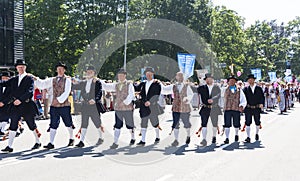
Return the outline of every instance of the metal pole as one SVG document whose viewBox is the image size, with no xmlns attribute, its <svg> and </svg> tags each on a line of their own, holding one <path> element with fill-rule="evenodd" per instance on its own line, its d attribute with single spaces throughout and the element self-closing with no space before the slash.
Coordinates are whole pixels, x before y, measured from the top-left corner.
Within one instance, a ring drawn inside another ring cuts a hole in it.
<svg viewBox="0 0 300 181">
<path fill-rule="evenodd" d="M 125 44 L 124 49 L 124 65 L 123 63 L 124 67 L 124 68 L 126 72 L 126 65 L 127 49 L 127 43 L 128 39 L 127 41 L 128 31 L 128 8 L 129 10 L 128 6 L 129 2 L 128 1 L 130 0 L 126 0 L 126 13 L 125 28 L 125 39 L 124 46 Z"/>
</svg>

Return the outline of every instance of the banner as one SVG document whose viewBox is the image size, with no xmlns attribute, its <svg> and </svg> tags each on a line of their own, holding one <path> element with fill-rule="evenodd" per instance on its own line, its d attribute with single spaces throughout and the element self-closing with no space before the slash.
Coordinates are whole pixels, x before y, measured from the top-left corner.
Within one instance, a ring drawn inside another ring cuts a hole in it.
<svg viewBox="0 0 300 181">
<path fill-rule="evenodd" d="M 190 54 L 178 53 L 177 56 L 178 61 L 178 65 L 180 70 L 184 75 L 184 78 L 187 79 L 192 76 L 193 76 L 194 72 L 194 68 L 196 55 L 192 54 Z"/>
<path fill-rule="evenodd" d="M 277 79 L 276 72 L 268 72 L 269 77 L 271 82 L 276 82 Z"/>
<path fill-rule="evenodd" d="M 262 76 L 261 73 L 261 69 L 259 68 L 253 68 L 255 69 L 251 69 L 251 74 L 253 74 L 256 78 L 257 81 L 261 80 Z"/>
</svg>

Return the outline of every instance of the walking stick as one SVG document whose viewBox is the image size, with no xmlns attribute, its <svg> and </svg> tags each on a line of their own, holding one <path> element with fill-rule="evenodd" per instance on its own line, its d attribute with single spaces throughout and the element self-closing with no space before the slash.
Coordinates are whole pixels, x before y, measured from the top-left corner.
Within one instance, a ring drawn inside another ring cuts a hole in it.
<svg viewBox="0 0 300 181">
<path fill-rule="evenodd" d="M 78 132 L 75 136 L 76 138 L 80 139 L 81 131 L 81 127 Z"/>
<path fill-rule="evenodd" d="M 201 136 L 202 126 L 201 126 L 196 133 L 196 134 L 199 138 Z"/>
</svg>

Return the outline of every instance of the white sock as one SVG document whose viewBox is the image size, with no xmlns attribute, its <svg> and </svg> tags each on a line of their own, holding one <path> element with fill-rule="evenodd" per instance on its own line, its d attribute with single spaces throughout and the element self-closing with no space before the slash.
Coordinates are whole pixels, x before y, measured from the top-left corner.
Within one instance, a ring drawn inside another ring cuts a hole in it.
<svg viewBox="0 0 300 181">
<path fill-rule="evenodd" d="M 178 140 L 179 136 L 179 129 L 174 129 L 174 134 L 175 140 Z"/>
<path fill-rule="evenodd" d="M 8 143 L 8 147 L 12 148 L 13 142 L 16 135 L 16 131 L 9 131 L 9 138 Z"/>
<path fill-rule="evenodd" d="M 187 136 L 188 137 L 190 137 L 190 128 L 186 128 Z"/>
<path fill-rule="evenodd" d="M 225 134 L 226 138 L 229 138 L 230 130 L 230 128 L 225 128 Z"/>
<path fill-rule="evenodd" d="M 141 128 L 142 140 L 144 143 L 146 138 L 146 133 L 147 129 L 145 128 Z"/>
<path fill-rule="evenodd" d="M 160 138 L 159 131 L 160 131 L 159 128 L 155 128 L 156 138 Z"/>
<path fill-rule="evenodd" d="M 87 128 L 81 128 L 80 139 L 80 141 L 84 142 L 87 130 Z"/>
<path fill-rule="evenodd" d="M 246 126 L 246 129 L 247 137 L 251 138 L 250 137 L 250 126 Z"/>
<path fill-rule="evenodd" d="M 97 129 L 99 137 L 101 140 L 102 138 L 102 133 L 101 128 L 99 128 Z"/>
<path fill-rule="evenodd" d="M 259 132 L 260 126 L 256 126 L 256 134 L 260 133 Z"/>
<path fill-rule="evenodd" d="M 2 122 L 1 127 L 1 132 L 5 133 L 3 132 L 5 132 L 5 127 L 6 129 L 7 122 Z"/>
<path fill-rule="evenodd" d="M 235 128 L 235 135 L 238 135 L 239 129 L 240 128 Z"/>
<path fill-rule="evenodd" d="M 56 133 L 56 129 L 54 129 L 50 128 L 50 143 L 53 144 L 54 144 L 54 141 Z"/>
<path fill-rule="evenodd" d="M 119 140 L 121 130 L 116 128 L 115 127 L 114 134 L 114 143 L 117 144 L 118 144 L 118 138 Z"/>
<path fill-rule="evenodd" d="M 217 127 L 213 127 L 213 137 L 216 137 L 217 131 Z"/>
<path fill-rule="evenodd" d="M 205 139 L 206 141 L 207 133 L 207 127 L 203 127 L 202 129 L 202 133 L 203 139 Z"/>
<path fill-rule="evenodd" d="M 134 129 L 130 129 L 129 131 L 130 131 L 132 141 L 133 140 L 135 140 L 135 136 Z"/>
<path fill-rule="evenodd" d="M 73 128 L 72 127 L 68 127 L 69 137 L 70 139 L 74 139 L 73 134 Z"/>
<path fill-rule="evenodd" d="M 33 135 L 34 133 L 36 143 L 40 144 L 40 141 L 37 133 L 35 129 L 33 132 Z"/>
</svg>

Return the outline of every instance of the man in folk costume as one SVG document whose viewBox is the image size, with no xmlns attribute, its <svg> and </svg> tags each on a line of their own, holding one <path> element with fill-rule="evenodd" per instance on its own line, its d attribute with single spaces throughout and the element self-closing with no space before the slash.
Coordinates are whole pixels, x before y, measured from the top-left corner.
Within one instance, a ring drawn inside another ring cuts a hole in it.
<svg viewBox="0 0 300 181">
<path fill-rule="evenodd" d="M 285 83 L 281 82 L 283 83 L 280 83 L 280 87 L 277 93 L 277 99 L 279 106 L 280 114 L 284 114 L 283 113 L 285 110 L 286 103 L 285 94 Z"/>
<path fill-rule="evenodd" d="M 239 80 L 234 76 L 232 76 L 227 79 L 228 82 L 228 86 L 225 92 L 224 115 L 224 122 L 225 134 L 226 138 L 224 142 L 226 144 L 230 143 L 229 142 L 230 128 L 233 126 L 235 130 L 235 141 L 239 141 L 239 137 L 238 133 L 241 126 L 240 121 L 241 114 L 246 106 L 247 104 L 246 98 L 244 93 L 240 87 L 237 87 L 236 82 Z"/>
<path fill-rule="evenodd" d="M 149 67 L 147 67 L 144 72 L 146 76 L 147 81 L 141 83 L 136 87 L 136 91 L 140 91 L 141 103 L 140 109 L 141 125 L 141 134 L 142 138 L 140 142 L 136 145 L 143 146 L 146 144 L 146 133 L 148 125 L 148 124 L 149 119 L 151 123 L 154 128 L 155 128 L 156 138 L 154 142 L 154 143 L 158 143 L 160 141 L 160 137 L 159 132 L 160 131 L 158 115 L 159 115 L 161 111 L 158 102 L 159 97 L 161 93 L 161 84 L 154 80 L 154 72 L 153 68 Z"/>
<path fill-rule="evenodd" d="M 206 81 L 206 85 L 200 85 L 197 89 L 197 90 L 200 95 L 202 103 L 202 107 L 199 113 L 201 117 L 201 126 L 198 132 L 197 132 L 199 135 L 201 130 L 202 132 L 203 139 L 201 142 L 202 145 L 205 146 L 207 145 L 207 139 L 206 141 L 207 133 L 207 127 L 209 116 L 211 120 L 213 127 L 213 132 L 212 143 L 215 144 L 216 142 L 216 136 L 218 129 L 218 116 L 222 114 L 221 109 L 219 106 L 219 101 L 221 94 L 221 90 L 219 86 L 215 85 L 214 84 L 214 80 L 212 75 L 210 74 L 206 74 L 204 80 Z"/>
<path fill-rule="evenodd" d="M 31 149 L 37 149 L 41 147 L 41 144 L 39 139 L 40 135 L 35 122 L 35 116 L 38 112 L 37 108 L 35 104 L 32 99 L 33 95 L 34 87 L 34 81 L 31 76 L 27 75 L 26 70 L 27 65 L 24 60 L 19 59 L 16 62 L 15 66 L 18 72 L 18 76 L 16 76 L 6 81 L 1 81 L 0 86 L 9 88 L 10 92 L 10 101 L 5 104 L 9 106 L 9 115 L 11 122 L 10 121 L 8 146 L 1 151 L 6 152 L 13 152 L 12 145 L 17 132 L 19 120 L 23 117 L 27 124 L 29 128 L 33 133 L 35 137 L 36 144 Z"/>
<path fill-rule="evenodd" d="M 63 121 L 68 130 L 69 134 L 69 142 L 67 146 L 74 146 L 74 138 L 73 133 L 74 127 L 71 115 L 71 108 L 70 103 L 68 100 L 69 95 L 71 91 L 71 78 L 65 75 L 65 72 L 67 69 L 66 65 L 60 62 L 56 66 L 57 77 L 52 77 L 42 80 L 37 77 L 32 76 L 36 79 L 35 84 L 39 89 L 45 89 L 52 88 L 52 102 L 50 108 L 50 142 L 43 148 L 50 149 L 54 149 L 54 141 L 58 127 L 60 122 L 61 117 Z"/>
<path fill-rule="evenodd" d="M 98 140 L 97 145 L 98 145 L 102 144 L 104 140 L 103 141 L 102 132 L 104 131 L 101 122 L 101 118 L 100 113 L 104 111 L 103 106 L 101 102 L 102 94 L 102 85 L 100 81 L 95 77 L 96 75 L 96 71 L 94 66 L 88 66 L 86 69 L 86 80 L 78 82 L 74 81 L 73 84 L 72 89 L 77 90 L 81 90 L 81 96 L 83 100 L 82 102 L 82 106 L 80 111 L 81 113 L 81 127 L 78 134 L 76 135 L 79 139 L 80 137 L 80 142 L 76 145 L 74 146 L 79 147 L 85 147 L 84 142 L 86 135 L 87 130 L 89 123 L 89 119 L 90 117 L 92 121 L 97 129 L 99 137 Z"/>
<path fill-rule="evenodd" d="M 249 74 L 251 75 L 248 75 L 247 80 L 249 84 L 249 86 L 243 89 L 244 92 L 246 97 L 247 103 L 247 105 L 244 112 L 245 112 L 246 125 L 246 129 L 247 137 L 245 141 L 245 142 L 250 143 L 250 127 L 252 123 L 252 117 L 254 117 L 254 119 L 256 127 L 256 131 L 255 140 L 259 140 L 259 135 L 258 135 L 261 124 L 260 117 L 262 107 L 263 109 L 264 99 L 264 93 L 262 88 L 256 85 L 255 80 L 256 79 L 253 74 Z"/>
<path fill-rule="evenodd" d="M 0 135 L 2 136 L 6 135 L 5 134 L 6 127 L 9 122 L 8 103 L 10 100 L 10 87 L 4 87 L 0 86 Z M 1 73 L 1 80 L 3 81 L 7 81 L 10 79 L 11 75 L 9 71 L 6 71 Z"/>
<path fill-rule="evenodd" d="M 176 79 L 177 81 L 175 85 L 163 86 L 162 84 L 162 91 L 161 93 L 166 95 L 171 94 L 175 95 L 174 96 L 174 97 L 172 105 L 172 114 L 173 118 L 172 131 L 174 131 L 174 133 L 175 139 L 171 146 L 178 146 L 179 142 L 178 143 L 179 135 L 179 123 L 180 119 L 182 120 L 185 130 L 186 128 L 187 133 L 186 144 L 189 144 L 191 139 L 190 138 L 190 127 L 191 129 L 190 117 L 191 107 L 190 102 L 193 96 L 193 92 L 190 86 L 186 83 L 184 83 L 184 75 L 181 71 L 176 74 Z"/>
<path fill-rule="evenodd" d="M 127 73 L 122 67 L 117 74 L 118 78 L 118 82 L 116 83 L 106 83 L 102 81 L 104 91 L 105 90 L 111 92 L 115 92 L 116 96 L 114 102 L 115 117 L 114 134 L 114 142 L 109 148 L 114 149 L 118 148 L 119 144 L 118 142 L 120 137 L 121 129 L 123 126 L 123 121 L 125 121 L 126 128 L 130 131 L 131 137 L 131 139 L 129 145 L 133 145 L 135 142 L 134 124 L 133 113 L 134 109 L 133 105 L 133 101 L 135 98 L 135 92 L 134 88 L 133 83 L 129 81 L 126 79 Z"/>
</svg>

